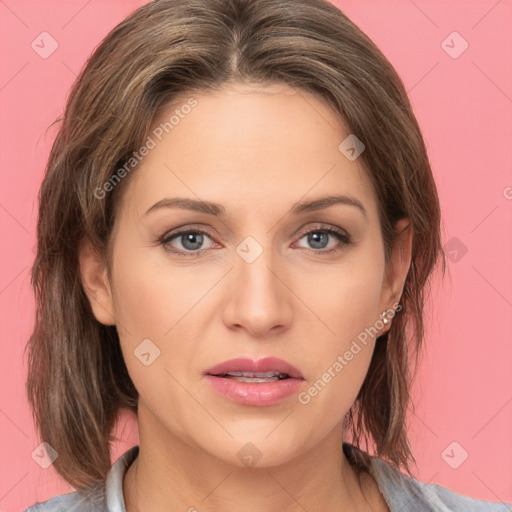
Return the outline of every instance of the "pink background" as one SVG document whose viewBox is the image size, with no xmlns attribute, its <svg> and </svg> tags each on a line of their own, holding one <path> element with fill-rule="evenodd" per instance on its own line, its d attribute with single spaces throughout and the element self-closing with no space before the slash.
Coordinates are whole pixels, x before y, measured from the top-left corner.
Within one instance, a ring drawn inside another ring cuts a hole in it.
<svg viewBox="0 0 512 512">
<path fill-rule="evenodd" d="M 427 324 L 427 352 L 413 393 L 417 411 L 411 415 L 410 440 L 419 465 L 415 475 L 421 481 L 438 483 L 463 494 L 493 501 L 512 501 L 512 163 L 510 153 L 512 137 L 512 3 L 503 0 L 457 1 L 410 0 L 380 1 L 339 0 L 335 3 L 374 40 L 394 65 L 406 85 L 429 150 L 442 205 L 451 279 L 447 277 L 443 288 L 435 287 Z M 14 511 L 72 489 L 51 468 L 41 469 L 30 456 L 41 441 L 37 438 L 25 395 L 26 362 L 21 354 L 33 324 L 33 300 L 28 274 L 34 255 L 37 192 L 56 127 L 46 130 L 62 111 L 67 92 L 89 54 L 110 29 L 145 1 L 46 1 L 10 0 L 0 3 L 1 66 L 0 71 L 1 151 L 0 221 L 2 237 L 0 259 L 1 378 L 0 413 L 0 511 Z M 56 51 L 44 60 L 30 45 L 46 31 L 59 43 Z M 114 459 L 137 441 L 136 426 L 128 420 L 115 451 Z M 455 59 L 444 50 L 458 53 L 465 43 L 457 36 L 447 37 L 456 30 L 470 46 Z M 455 470 L 447 462 L 459 461 L 466 450 L 468 458 Z"/>
</svg>

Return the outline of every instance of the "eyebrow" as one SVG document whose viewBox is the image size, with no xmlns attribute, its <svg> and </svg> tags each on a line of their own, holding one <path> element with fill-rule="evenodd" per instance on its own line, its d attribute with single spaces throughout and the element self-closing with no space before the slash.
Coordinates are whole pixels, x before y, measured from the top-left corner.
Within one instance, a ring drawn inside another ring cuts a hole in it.
<svg viewBox="0 0 512 512">
<path fill-rule="evenodd" d="M 180 208 L 216 216 L 221 216 L 225 214 L 225 208 L 220 204 L 212 202 L 185 198 L 173 197 L 175 198 L 165 198 L 157 202 L 146 211 L 145 216 L 153 211 L 164 208 Z M 292 215 L 298 215 L 309 212 L 321 210 L 338 204 L 342 204 L 352 206 L 359 209 L 366 219 L 367 217 L 367 212 L 362 203 L 357 199 L 348 195 L 336 195 L 322 197 L 314 200 L 298 202 L 291 209 Z"/>
</svg>

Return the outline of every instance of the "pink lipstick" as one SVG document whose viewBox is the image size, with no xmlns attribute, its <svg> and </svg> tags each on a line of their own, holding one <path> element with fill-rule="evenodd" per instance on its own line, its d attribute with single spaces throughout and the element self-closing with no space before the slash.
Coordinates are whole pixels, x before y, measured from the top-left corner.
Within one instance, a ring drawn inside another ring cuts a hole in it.
<svg viewBox="0 0 512 512">
<path fill-rule="evenodd" d="M 215 391 L 229 399 L 244 405 L 261 406 L 269 406 L 277 403 L 297 393 L 305 380 L 301 372 L 292 365 L 280 359 L 273 357 L 267 357 L 257 360 L 246 358 L 231 359 L 206 370 L 205 378 Z"/>
</svg>

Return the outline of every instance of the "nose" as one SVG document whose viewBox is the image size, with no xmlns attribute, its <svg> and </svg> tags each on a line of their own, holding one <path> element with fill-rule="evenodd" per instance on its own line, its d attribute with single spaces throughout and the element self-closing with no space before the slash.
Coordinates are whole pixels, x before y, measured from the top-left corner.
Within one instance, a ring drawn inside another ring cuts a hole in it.
<svg viewBox="0 0 512 512">
<path fill-rule="evenodd" d="M 223 319 L 228 328 L 234 330 L 245 330 L 251 337 L 260 338 L 272 336 L 289 328 L 291 324 L 293 312 L 291 303 L 293 294 L 284 274 L 268 250 L 263 252 L 256 260 L 250 262 L 236 254 L 234 267 L 230 274 L 230 280 L 228 292 L 228 299 L 224 306 Z"/>
</svg>

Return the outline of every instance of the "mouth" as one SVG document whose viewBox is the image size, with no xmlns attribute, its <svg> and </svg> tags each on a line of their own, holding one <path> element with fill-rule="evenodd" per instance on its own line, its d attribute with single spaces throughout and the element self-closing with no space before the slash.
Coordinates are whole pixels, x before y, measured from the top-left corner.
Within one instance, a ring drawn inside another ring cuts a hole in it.
<svg viewBox="0 0 512 512">
<path fill-rule="evenodd" d="M 205 380 L 215 392 L 233 402 L 246 406 L 258 406 L 258 407 L 275 405 L 289 398 L 298 393 L 305 383 L 305 378 L 298 369 L 286 361 L 273 357 L 268 357 L 257 360 L 246 358 L 239 358 L 226 361 L 208 369 L 204 374 Z"/>
<path fill-rule="evenodd" d="M 266 407 L 279 404 L 297 394 L 304 385 L 305 380 L 301 373 L 293 366 L 283 361 L 271 358 L 255 361 L 248 359 L 233 359 L 208 370 L 205 374 L 205 380 L 213 391 L 232 402 L 245 406 Z"/>
<path fill-rule="evenodd" d="M 238 382 L 258 383 L 267 382 L 274 382 L 287 379 L 291 377 L 286 373 L 274 371 L 268 372 L 229 372 L 222 374 L 209 374 L 213 376 L 239 381 Z"/>
<path fill-rule="evenodd" d="M 257 382 L 274 382 L 287 379 L 293 379 L 304 380 L 302 373 L 295 367 L 291 364 L 281 359 L 274 357 L 266 357 L 256 360 L 245 357 L 225 361 L 206 370 L 205 375 L 217 377 L 244 382 L 248 382 L 252 383 Z"/>
</svg>

